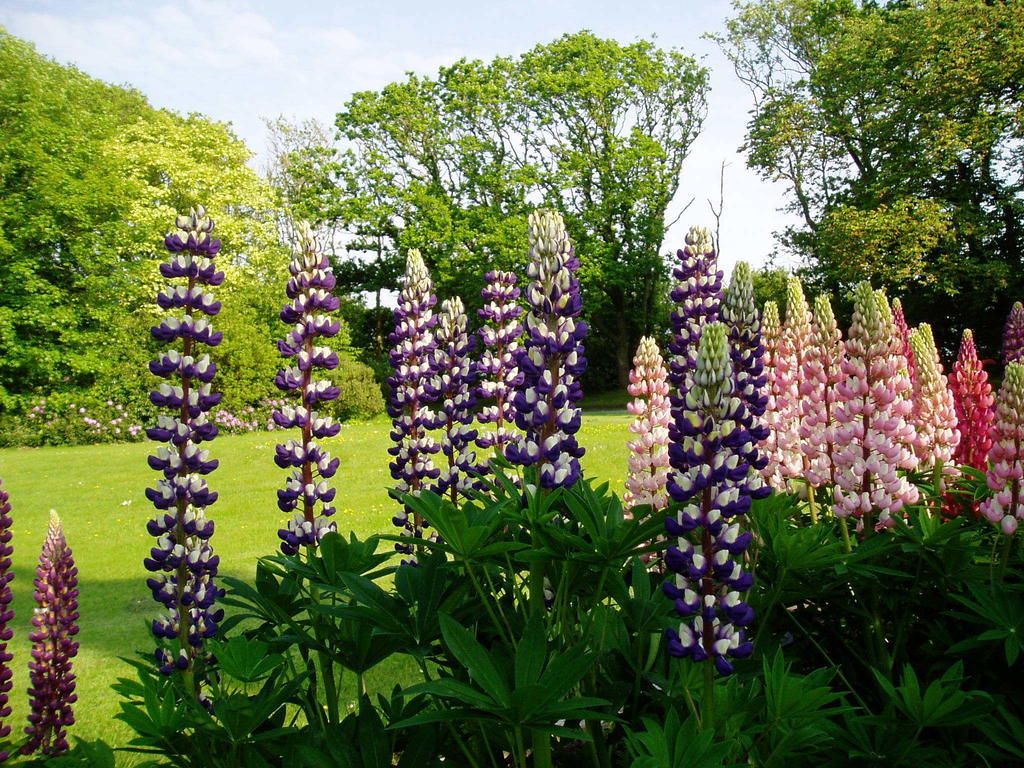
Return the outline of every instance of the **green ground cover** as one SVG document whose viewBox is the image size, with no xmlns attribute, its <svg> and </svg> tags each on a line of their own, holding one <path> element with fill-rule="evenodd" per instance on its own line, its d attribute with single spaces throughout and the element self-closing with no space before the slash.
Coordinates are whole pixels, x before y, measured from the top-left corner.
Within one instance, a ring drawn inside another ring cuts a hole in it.
<svg viewBox="0 0 1024 768">
<path fill-rule="evenodd" d="M 15 656 L 11 723 L 17 733 L 25 724 L 29 620 L 32 608 L 32 578 L 51 508 L 60 514 L 80 572 L 81 649 L 74 666 L 78 679 L 77 723 L 70 733 L 83 738 L 102 738 L 115 745 L 126 742 L 129 730 L 113 717 L 120 709 L 109 685 L 131 671 L 119 658 L 153 647 L 147 626 L 156 606 L 145 587 L 146 574 L 141 563 L 153 541 L 144 528 L 153 511 L 142 491 L 156 478 L 145 462 L 150 443 L 0 450 L 0 476 L 12 499 L 14 523 L 14 636 L 11 646 Z M 275 491 L 286 474 L 272 463 L 273 447 L 279 435 L 271 432 L 219 437 L 210 447 L 222 464 L 209 480 L 221 497 L 210 511 L 218 526 L 212 543 L 222 559 L 221 573 L 251 579 L 258 556 L 272 553 L 277 545 L 276 531 L 282 519 L 275 502 Z M 391 532 L 392 503 L 385 490 L 390 480 L 387 469 L 388 422 L 382 419 L 347 426 L 328 446 L 342 461 L 336 480 L 339 531 L 355 531 L 361 538 L 376 532 Z M 611 480 L 620 492 L 625 471 L 629 416 L 624 412 L 586 415 L 579 441 L 588 449 L 582 463 L 588 477 Z M 396 666 L 379 668 L 367 681 L 379 689 L 389 688 L 402 670 Z"/>
</svg>

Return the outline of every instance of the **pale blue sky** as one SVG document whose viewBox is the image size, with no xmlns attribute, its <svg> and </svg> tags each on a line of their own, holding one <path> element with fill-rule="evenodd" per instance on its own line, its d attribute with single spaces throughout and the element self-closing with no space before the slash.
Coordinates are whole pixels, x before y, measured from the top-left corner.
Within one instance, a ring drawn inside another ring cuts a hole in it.
<svg viewBox="0 0 1024 768">
<path fill-rule="evenodd" d="M 665 248 L 676 249 L 689 224 L 712 224 L 706 198 L 718 199 L 719 163 L 726 160 L 726 204 L 722 222 L 722 263 L 728 269 L 739 258 L 760 266 L 776 246 L 771 234 L 790 220 L 777 210 L 784 202 L 782 185 L 765 183 L 745 167 L 740 147 L 751 99 L 713 43 L 701 38 L 702 33 L 720 30 L 731 6 L 727 0 L 637 0 L 628 3 L 599 0 L 494 2 L 325 0 L 282 2 L 270 0 L 95 1 L 81 0 L 2 0 L 0 23 L 14 34 L 34 42 L 41 52 L 110 82 L 132 84 L 159 106 L 202 113 L 230 123 L 255 151 L 263 150 L 266 135 L 260 116 L 316 117 L 328 123 L 353 91 L 378 88 L 411 70 L 425 75 L 461 57 L 482 58 L 516 54 L 582 27 L 624 42 L 654 35 L 661 46 L 683 48 L 712 68 L 712 90 L 704 129 L 684 166 L 677 207 L 693 197 L 697 199 L 665 241 Z"/>
</svg>

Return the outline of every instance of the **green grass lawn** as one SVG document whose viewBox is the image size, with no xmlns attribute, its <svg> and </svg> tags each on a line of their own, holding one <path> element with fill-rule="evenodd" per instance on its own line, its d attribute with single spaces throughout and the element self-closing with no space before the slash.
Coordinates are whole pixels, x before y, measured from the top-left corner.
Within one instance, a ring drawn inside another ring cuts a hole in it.
<svg viewBox="0 0 1024 768">
<path fill-rule="evenodd" d="M 141 563 L 153 542 L 144 529 L 153 511 L 143 491 L 157 476 L 145 463 L 151 443 L 56 448 L 0 450 L 0 475 L 13 504 L 15 635 L 10 647 L 15 655 L 11 724 L 16 736 L 25 724 L 28 650 L 34 568 L 47 526 L 49 509 L 59 512 L 79 569 L 81 625 L 79 654 L 74 664 L 78 680 L 77 724 L 70 733 L 83 738 L 102 738 L 115 745 L 126 742 L 129 730 L 114 718 L 120 707 L 109 685 L 132 671 L 119 659 L 153 647 L 147 624 L 157 608 L 144 584 L 147 574 Z M 221 498 L 210 510 L 218 528 L 212 542 L 221 559 L 222 574 L 251 579 L 257 558 L 276 550 L 276 532 L 284 517 L 277 508 L 275 490 L 287 474 L 273 463 L 273 450 L 279 434 L 272 432 L 220 437 L 210 446 L 221 467 L 208 479 Z M 387 497 L 388 475 L 386 450 L 390 423 L 382 419 L 347 426 L 336 439 L 327 441 L 331 451 L 342 459 L 336 479 L 339 532 L 355 531 L 360 537 L 392 530 L 390 520 L 394 503 Z M 582 462 L 588 477 L 611 480 L 620 493 L 625 471 L 629 416 L 624 412 L 585 415 L 580 441 L 588 451 Z M 385 669 L 379 675 L 392 679 L 393 671 Z"/>
</svg>

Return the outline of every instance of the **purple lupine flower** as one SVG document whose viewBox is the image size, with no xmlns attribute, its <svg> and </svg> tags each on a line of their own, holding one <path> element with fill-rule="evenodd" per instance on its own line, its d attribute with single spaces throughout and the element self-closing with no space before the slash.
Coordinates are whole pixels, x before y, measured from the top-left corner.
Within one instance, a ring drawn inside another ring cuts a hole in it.
<svg viewBox="0 0 1024 768">
<path fill-rule="evenodd" d="M 488 283 L 481 293 L 486 304 L 477 312 L 485 320 L 485 324 L 479 331 L 479 337 L 486 348 L 477 364 L 479 379 L 477 394 L 479 398 L 491 402 L 480 409 L 477 419 L 482 424 L 494 424 L 492 429 L 482 430 L 476 444 L 482 449 L 494 448 L 495 455 L 503 455 L 505 446 L 518 436 L 514 430 L 515 416 L 513 401 L 514 392 L 522 384 L 522 375 L 517 364 L 523 330 L 521 320 L 522 308 L 517 302 L 521 291 L 516 286 L 516 275 L 510 272 L 490 271 L 484 276 Z"/>
<path fill-rule="evenodd" d="M 441 452 L 447 459 L 447 468 L 441 470 L 436 485 L 436 491 L 442 495 L 449 492 L 453 504 L 457 503 L 459 496 L 475 485 L 473 474 L 478 472 L 473 444 L 478 432 L 472 427 L 476 402 L 475 384 L 476 378 L 476 367 L 470 357 L 474 339 L 467 334 L 467 318 L 462 300 L 457 297 L 443 301 L 436 333 L 437 347 L 434 366 L 436 372 L 435 387 L 438 394 L 436 426 L 443 431 L 440 443 Z"/>
<path fill-rule="evenodd" d="M 336 512 L 331 504 L 337 492 L 327 481 L 336 473 L 340 462 L 321 447 L 317 440 L 333 437 L 339 433 L 340 425 L 327 416 L 321 416 L 315 408 L 316 404 L 337 399 L 341 392 L 330 381 L 314 378 L 316 369 L 333 370 L 339 365 L 339 357 L 328 347 L 317 344 L 318 339 L 332 337 L 340 331 L 340 323 L 326 314 L 337 310 L 341 301 L 331 293 L 336 284 L 328 258 L 321 250 L 308 224 L 303 222 L 297 225 L 298 247 L 289 265 L 290 277 L 285 291 L 290 301 L 280 312 L 281 320 L 293 326 L 284 339 L 278 342 L 279 352 L 293 364 L 277 373 L 275 383 L 284 393 L 297 395 L 299 401 L 295 406 L 286 405 L 272 413 L 274 424 L 283 429 L 301 428 L 301 441 L 290 439 L 276 446 L 275 464 L 291 471 L 284 488 L 277 491 L 279 509 L 294 516 L 278 531 L 283 554 L 294 556 L 302 546 L 315 547 L 326 533 L 336 530 L 336 524 L 328 519 Z"/>
<path fill-rule="evenodd" d="M 679 439 L 668 447 L 673 470 L 668 481 L 669 495 L 681 506 L 666 518 L 665 529 L 674 542 L 665 551 L 665 566 L 676 575 L 662 587 L 680 617 L 679 628 L 666 630 L 670 655 L 701 661 L 712 659 L 721 675 L 733 672 L 732 659 L 747 657 L 754 650 L 743 629 L 753 621 L 753 611 L 741 597 L 752 585 L 753 577 L 742 569 L 743 554 L 752 536 L 742 530 L 737 519 L 749 510 L 752 498 L 762 495 L 766 487 L 744 457 L 750 453 L 752 441 L 742 398 L 737 395 L 726 327 L 716 322 L 703 327 L 694 370 L 687 376 L 686 393 L 675 424 Z"/>
<path fill-rule="evenodd" d="M 581 414 L 578 404 L 583 395 L 579 378 L 586 369 L 583 341 L 587 333 L 587 323 L 578 319 L 582 309 L 579 281 L 575 274 L 579 266 L 560 215 L 552 211 L 540 211 L 530 214 L 528 228 L 531 260 L 526 274 L 532 279 L 526 293 L 530 309 L 526 317 L 526 338 L 518 357 L 518 365 L 523 374 L 523 383 L 513 398 L 517 425 L 525 434 L 506 446 L 506 456 L 510 462 L 526 467 L 536 465 L 539 484 L 543 488 L 570 487 L 582 476 L 579 459 L 585 452 L 574 437 L 581 425 Z"/>
<path fill-rule="evenodd" d="M 1008 316 L 1004 329 L 1002 348 L 1004 363 L 1018 362 L 1024 355 L 1024 304 L 1018 301 L 1014 303 Z"/>
<path fill-rule="evenodd" d="M 760 443 L 768 437 L 769 429 L 763 418 L 768 403 L 767 376 L 764 366 L 764 346 L 761 334 L 761 321 L 754 297 L 753 276 L 750 266 L 745 262 L 738 262 L 734 269 L 730 284 L 724 295 L 721 307 L 721 317 L 728 330 L 730 352 L 737 395 L 744 403 L 746 420 L 743 426 L 749 431 L 752 440 L 751 449 L 743 458 L 756 470 L 760 471 L 767 465 L 768 459 L 760 450 Z M 758 491 L 766 496 L 770 490 Z"/>
<path fill-rule="evenodd" d="M 440 472 L 434 465 L 432 457 L 440 448 L 428 431 L 434 427 L 436 417 L 429 405 L 437 400 L 434 376 L 434 368 L 436 345 L 434 331 L 437 321 L 432 309 L 436 303 L 430 276 L 418 250 L 412 249 L 408 253 L 403 286 L 395 312 L 395 329 L 389 337 L 391 344 L 390 358 L 393 374 L 388 379 L 390 394 L 387 410 L 393 424 L 391 435 L 394 444 L 387 450 L 394 459 L 388 466 L 396 483 L 395 494 L 418 493 L 439 477 Z M 393 524 L 401 529 L 401 535 L 415 540 L 423 537 L 424 520 L 403 504 L 402 508 L 392 519 Z M 415 563 L 412 544 L 395 544 L 396 550 L 410 557 L 402 562 Z"/>
<path fill-rule="evenodd" d="M 694 368 L 702 329 L 705 324 L 717 321 L 722 297 L 722 273 L 717 266 L 717 257 L 709 230 L 699 227 L 691 227 L 685 238 L 685 247 L 676 253 L 680 263 L 672 270 L 675 283 L 669 296 L 677 306 L 670 317 L 673 334 L 669 344 L 669 379 L 673 392 L 672 398 L 675 408 L 681 404 L 688 375 Z"/>
<path fill-rule="evenodd" d="M 151 628 L 159 643 L 154 656 L 162 673 L 182 672 L 187 688 L 199 697 L 196 664 L 204 662 L 203 642 L 215 635 L 224 611 L 214 608 L 215 600 L 224 593 L 214 584 L 219 561 L 210 544 L 215 524 L 207 519 L 205 508 L 217 501 L 217 493 L 210 490 L 204 477 L 219 465 L 200 444 L 215 438 L 218 429 L 205 415 L 221 401 L 221 394 L 213 392 L 211 383 L 216 367 L 206 354 L 199 355 L 199 345 L 217 346 L 222 334 L 214 332 L 207 318 L 217 315 L 221 306 L 206 289 L 222 284 L 225 274 L 217 270 L 212 259 L 220 251 L 220 242 L 210 236 L 215 224 L 198 205 L 189 216 L 177 216 L 175 227 L 182 232 L 168 235 L 164 244 L 174 255 L 159 267 L 164 278 L 186 278 L 186 285 L 170 286 L 158 294 L 157 302 L 162 308 L 185 311 L 182 317 L 168 317 L 152 330 L 154 338 L 167 341 L 182 339 L 182 351 L 170 350 L 149 364 L 151 372 L 166 379 L 149 397 L 155 405 L 172 409 L 175 414 L 159 416 L 156 426 L 146 430 L 149 439 L 165 444 L 148 460 L 151 467 L 163 475 L 154 488 L 147 488 L 145 494 L 159 511 L 147 526 L 148 532 L 158 540 L 143 564 L 154 575 L 146 581 L 156 601 L 162 605 L 165 611 L 154 620 Z"/>
<path fill-rule="evenodd" d="M 74 639 L 78 632 L 77 573 L 71 549 L 67 545 L 58 515 L 51 509 L 48 534 L 43 546 L 36 573 L 34 597 L 37 605 L 32 620 L 34 629 L 29 636 L 33 644 L 30 665 L 30 704 L 29 725 L 24 729 L 29 739 L 21 749 L 22 754 L 31 754 L 38 751 L 45 755 L 57 754 L 68 750 L 66 728 L 74 723 L 73 706 L 77 699 L 75 692 L 75 676 L 72 671 L 72 659 L 77 655 L 78 642 Z"/>
<path fill-rule="evenodd" d="M 13 635 L 13 631 L 9 625 L 15 615 L 11 607 L 12 595 L 10 584 L 14 577 L 11 567 L 11 556 L 14 550 L 11 544 L 12 534 L 12 519 L 8 493 L 4 490 L 0 480 L 0 739 L 7 739 L 12 727 L 4 722 L 11 714 L 9 703 L 9 693 L 13 684 L 10 663 L 14 656 L 8 651 L 7 646 Z M 9 755 L 7 751 L 0 751 L 0 762 L 6 761 Z"/>
</svg>

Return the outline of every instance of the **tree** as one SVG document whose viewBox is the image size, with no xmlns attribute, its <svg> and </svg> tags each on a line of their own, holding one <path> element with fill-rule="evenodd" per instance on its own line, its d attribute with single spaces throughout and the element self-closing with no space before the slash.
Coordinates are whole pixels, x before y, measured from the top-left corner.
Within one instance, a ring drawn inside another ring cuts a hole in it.
<svg viewBox="0 0 1024 768">
<path fill-rule="evenodd" d="M 667 271 L 659 254 L 682 162 L 703 123 L 708 73 L 682 52 L 661 50 L 648 40 L 625 45 L 580 31 L 517 56 L 487 62 L 462 60 L 440 70 L 436 78 L 410 76 L 379 91 L 356 93 L 336 117 L 341 145 L 330 168 L 337 194 L 331 200 L 320 181 L 307 179 L 308 200 L 319 206 L 318 221 L 336 221 L 349 233 L 348 252 L 358 257 L 368 282 L 394 281 L 398 273 L 388 267 L 410 247 L 421 249 L 442 293 L 457 294 L 478 307 L 482 276 L 489 267 L 521 269 L 525 262 L 525 217 L 536 206 L 551 206 L 562 212 L 582 263 L 580 272 L 592 334 L 587 340 L 596 375 L 625 383 L 636 342 L 658 324 Z M 303 170 L 315 175 L 323 170 L 307 165 Z"/>
<path fill-rule="evenodd" d="M 718 41 L 755 98 L 747 135 L 748 164 L 767 179 L 785 181 L 789 188 L 789 208 L 802 222 L 780 233 L 782 242 L 805 258 L 820 286 L 839 294 L 866 277 L 896 293 L 907 292 L 908 315 L 944 331 L 947 347 L 956 341 L 963 326 L 972 326 L 989 347 L 996 341 L 1000 319 L 1024 285 L 1021 268 L 1021 218 L 1024 211 L 1024 161 L 1022 124 L 1024 83 L 1024 20 L 1019 3 L 999 0 L 905 0 L 883 3 L 848 0 L 758 0 L 735 3 L 736 12 Z"/>
<path fill-rule="evenodd" d="M 217 235 L 224 243 L 223 263 L 230 274 L 219 299 L 230 295 L 247 321 L 237 324 L 247 335 L 234 341 L 240 366 L 252 356 L 241 347 L 271 343 L 270 322 L 276 323 L 269 287 L 279 288 L 286 259 L 268 213 L 275 203 L 274 190 L 246 165 L 251 153 L 225 126 L 198 115 L 183 116 L 151 107 L 138 92 L 106 84 L 40 56 L 30 45 L 0 30 L 0 191 L 0 396 L 103 387 L 113 396 L 135 396 L 150 383 L 145 367 L 147 353 L 139 342 L 148 337 L 153 296 L 162 284 L 154 264 L 175 214 L 204 203 L 217 220 Z"/>
</svg>

